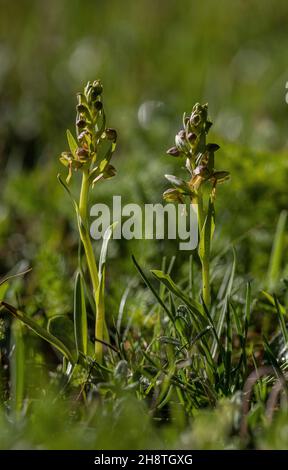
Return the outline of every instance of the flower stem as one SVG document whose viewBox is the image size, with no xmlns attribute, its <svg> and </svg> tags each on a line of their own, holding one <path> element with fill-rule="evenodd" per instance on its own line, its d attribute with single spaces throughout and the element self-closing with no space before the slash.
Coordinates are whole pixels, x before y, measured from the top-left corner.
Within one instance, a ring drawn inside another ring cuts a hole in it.
<svg viewBox="0 0 288 470">
<path fill-rule="evenodd" d="M 204 256 L 200 256 L 202 269 L 202 295 L 206 306 L 209 307 L 211 302 L 210 287 L 210 248 L 209 251 L 204 253 Z M 197 200 L 198 204 L 198 216 L 199 234 L 199 238 L 204 237 L 205 235 L 202 230 L 204 226 L 205 222 L 205 212 L 203 202 L 203 197 L 202 193 L 201 188 L 199 188 Z M 206 251 L 207 249 L 205 242 L 204 244 Z"/>
<path fill-rule="evenodd" d="M 99 282 L 98 275 L 98 271 L 94 254 L 89 234 L 88 221 L 87 213 L 88 209 L 88 201 L 89 185 L 88 172 L 83 173 L 79 205 L 79 213 L 81 221 L 79 222 L 81 223 L 80 232 L 81 240 L 83 244 L 87 261 L 89 271 L 92 284 L 94 297 L 96 298 L 96 294 L 98 287 Z"/>
<path fill-rule="evenodd" d="M 204 302 L 207 307 L 209 307 L 211 302 L 210 287 L 210 266 L 209 257 L 205 259 L 201 260 L 202 264 L 202 293 Z"/>
<path fill-rule="evenodd" d="M 201 232 L 204 225 L 205 220 L 205 216 L 203 204 L 203 197 L 202 193 L 201 188 L 199 188 L 197 197 L 198 211 L 198 219 L 199 233 L 199 237 L 201 237 Z"/>
<path fill-rule="evenodd" d="M 83 172 L 82 181 L 79 204 L 79 214 L 80 218 L 79 225 L 80 236 L 84 249 L 93 290 L 93 295 L 95 303 L 95 337 L 101 340 L 103 339 L 103 335 L 104 325 L 103 327 L 104 318 L 98 318 L 98 307 L 97 294 L 99 283 L 99 279 L 97 266 L 89 233 L 87 212 L 88 212 L 89 179 L 89 175 L 87 171 Z M 102 357 L 102 348 L 99 354 L 99 343 L 95 342 L 95 353 L 97 357 L 99 356 L 101 363 Z"/>
</svg>

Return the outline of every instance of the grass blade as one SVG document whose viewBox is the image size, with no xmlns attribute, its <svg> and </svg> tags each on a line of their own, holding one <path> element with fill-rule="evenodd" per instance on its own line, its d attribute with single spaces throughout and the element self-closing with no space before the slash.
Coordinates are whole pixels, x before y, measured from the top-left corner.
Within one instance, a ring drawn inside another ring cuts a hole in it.
<svg viewBox="0 0 288 470">
<path fill-rule="evenodd" d="M 287 348 L 288 344 L 288 332 L 286 324 L 283 313 L 280 308 L 278 300 L 276 296 L 277 295 L 274 295 L 274 299 L 275 305 L 276 308 L 279 321 L 282 334 Z"/>
<path fill-rule="evenodd" d="M 234 278 L 236 265 L 236 256 L 234 248 L 233 251 L 233 261 L 232 265 L 229 279 L 225 295 L 225 297 L 222 309 L 217 325 L 216 329 L 217 333 L 217 337 L 220 338 L 221 336 L 222 331 L 226 315 L 227 314 L 228 304 L 232 289 L 233 285 Z M 212 357 L 214 358 L 216 353 L 217 347 L 217 343 L 215 338 L 212 348 Z"/>
<path fill-rule="evenodd" d="M 59 175 L 58 173 L 57 178 L 59 182 L 65 190 L 69 196 L 74 206 L 78 219 L 80 219 L 79 210 L 79 209 L 78 205 L 71 192 L 69 188 L 65 182 L 62 179 L 60 173 Z M 78 223 L 80 224 L 79 220 Z"/>
<path fill-rule="evenodd" d="M 111 224 L 106 230 L 103 237 L 103 241 L 101 249 L 99 264 L 99 273 L 100 277 L 103 270 L 106 263 L 107 252 L 108 248 L 108 244 L 110 240 L 114 229 L 118 222 L 114 222 L 116 223 Z"/>
<path fill-rule="evenodd" d="M 87 355 L 88 330 L 87 327 L 87 318 L 85 298 L 83 281 L 82 276 L 79 271 L 76 276 L 75 282 L 74 293 L 74 328 L 75 340 L 77 355 L 79 355 L 79 351 L 83 352 L 84 355 Z"/>
<path fill-rule="evenodd" d="M 269 265 L 267 280 L 268 289 L 270 290 L 274 289 L 279 279 L 281 267 L 281 261 L 283 257 L 283 248 L 285 229 L 287 218 L 287 211 L 282 211 L 280 214 L 276 229 Z"/>
<path fill-rule="evenodd" d="M 135 259 L 134 255 L 132 255 L 132 259 L 135 266 L 143 280 L 146 285 L 153 294 L 159 303 L 163 308 L 172 322 L 174 322 L 174 320 L 173 316 L 171 312 L 167 307 L 157 292 L 152 285 Z"/>
<path fill-rule="evenodd" d="M 0 305 L 4 306 L 14 317 L 18 319 L 43 339 L 49 343 L 59 351 L 73 364 L 76 363 L 71 353 L 68 349 L 61 341 L 39 325 L 32 319 L 28 317 L 21 311 L 12 306 L 6 302 L 2 301 Z"/>
<path fill-rule="evenodd" d="M 11 363 L 11 378 L 12 398 L 13 408 L 17 417 L 21 411 L 23 403 L 24 395 L 24 387 L 25 367 L 24 363 L 25 353 L 23 335 L 22 325 L 19 320 L 15 319 L 12 323 L 11 350 L 12 348 Z"/>
<path fill-rule="evenodd" d="M 185 294 L 183 292 L 174 282 L 171 278 L 170 275 L 164 273 L 160 270 L 152 270 L 151 273 L 162 283 L 167 287 L 167 289 L 179 298 L 192 309 L 193 312 L 199 314 L 203 314 L 203 309 L 201 304 L 195 301 L 190 298 Z"/>
<path fill-rule="evenodd" d="M 99 284 L 96 295 L 96 312 L 95 335 L 95 356 L 97 362 L 102 363 L 103 351 L 103 343 L 102 343 L 104 336 L 106 324 L 105 321 L 105 303 L 104 299 L 105 283 L 105 266 L 104 266 L 101 274 Z"/>
<path fill-rule="evenodd" d="M 66 347 L 71 353 L 71 354 L 76 355 L 76 351 L 74 335 L 74 328 L 72 319 L 67 315 L 59 314 L 61 315 L 55 315 L 49 318 L 47 325 L 47 331 L 53 336 L 63 343 Z"/>
<path fill-rule="evenodd" d="M 112 235 L 114 227 L 116 226 L 117 222 L 116 222 L 107 228 L 104 234 L 101 250 L 99 264 L 99 283 L 96 294 L 96 311 L 95 334 L 95 352 L 96 360 L 100 363 L 102 363 L 103 351 L 103 342 L 104 337 L 109 343 L 109 338 L 108 331 L 106 326 L 105 317 L 105 270 L 108 245 Z"/>
<path fill-rule="evenodd" d="M 272 295 L 267 292 L 263 290 L 262 292 L 263 294 L 266 298 L 272 305 L 276 307 L 275 300 L 275 299 Z M 278 299 L 277 300 L 277 305 L 283 315 L 286 315 L 286 311 L 285 307 L 281 304 L 280 303 Z"/>
<path fill-rule="evenodd" d="M 245 309 L 245 323 L 246 321 L 248 325 L 249 324 L 251 315 L 251 284 L 249 281 L 247 284 L 246 292 Z"/>
<path fill-rule="evenodd" d="M 8 276 L 0 281 L 0 286 L 1 286 L 9 280 L 20 276 L 23 276 L 32 270 L 32 268 L 28 268 L 27 270 L 17 273 L 13 275 Z"/>
</svg>

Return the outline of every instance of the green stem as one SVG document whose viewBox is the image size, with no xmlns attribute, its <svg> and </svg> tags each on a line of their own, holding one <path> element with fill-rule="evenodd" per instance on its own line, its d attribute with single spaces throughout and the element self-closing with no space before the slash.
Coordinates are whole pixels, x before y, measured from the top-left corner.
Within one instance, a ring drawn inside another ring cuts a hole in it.
<svg viewBox="0 0 288 470">
<path fill-rule="evenodd" d="M 11 362 L 11 394 L 13 398 L 13 406 L 16 418 L 20 418 L 22 406 L 23 406 L 24 393 L 25 373 L 25 363 L 24 359 L 25 355 L 24 343 L 22 325 L 19 320 L 13 320 L 12 325 L 12 344 L 14 349 Z"/>
<path fill-rule="evenodd" d="M 204 225 L 205 219 L 205 214 L 203 204 L 203 197 L 202 193 L 201 188 L 199 188 L 197 197 L 198 211 L 198 218 L 199 232 L 199 236 L 201 236 L 201 232 Z"/>
<path fill-rule="evenodd" d="M 99 283 L 99 279 L 97 266 L 89 233 L 88 220 L 87 214 L 88 210 L 89 181 L 89 176 L 88 172 L 83 172 L 82 183 L 79 204 L 80 226 L 79 228 L 81 240 L 84 248 L 89 272 L 93 289 L 93 295 L 96 309 L 95 314 L 95 337 L 101 340 L 103 339 L 104 319 L 102 315 L 98 319 L 98 303 L 97 294 Z M 102 343 L 95 343 L 95 348 L 96 360 L 100 359 L 100 363 L 102 359 Z M 101 344 L 101 352 L 99 349 L 99 344 Z"/>
<path fill-rule="evenodd" d="M 200 255 L 202 270 L 202 295 L 206 306 L 209 307 L 211 302 L 210 289 L 210 248 L 209 251 L 204 253 L 203 259 Z M 205 222 L 205 212 L 203 202 L 203 197 L 202 193 L 201 188 L 199 188 L 197 200 L 198 204 L 198 216 L 199 234 L 199 238 L 204 237 L 205 235 L 202 230 L 204 226 Z M 206 246 L 206 244 L 203 245 Z"/>
<path fill-rule="evenodd" d="M 104 334 L 106 325 L 105 320 L 105 313 L 104 298 L 104 294 L 102 290 L 102 295 L 99 295 L 99 298 L 97 299 L 96 306 L 97 312 L 96 316 L 95 331 L 95 338 L 99 339 L 99 341 L 95 341 L 95 357 L 97 362 L 101 364 L 102 364 L 103 354 L 103 344 L 100 341 L 103 340 L 104 338 Z M 101 284 L 100 288 L 101 290 L 105 287 L 104 286 L 102 281 Z"/>
<path fill-rule="evenodd" d="M 87 215 L 88 209 L 89 180 L 88 171 L 83 173 L 79 205 L 79 213 L 81 220 L 80 234 L 81 240 L 83 244 L 88 266 L 92 284 L 94 297 L 96 300 L 96 294 L 99 284 L 98 271 L 92 246 L 91 241 L 89 234 L 88 219 Z"/>
<path fill-rule="evenodd" d="M 210 289 L 210 267 L 209 256 L 208 258 L 201 260 L 202 264 L 202 293 L 204 302 L 207 307 L 209 307 L 211 302 Z"/>
</svg>

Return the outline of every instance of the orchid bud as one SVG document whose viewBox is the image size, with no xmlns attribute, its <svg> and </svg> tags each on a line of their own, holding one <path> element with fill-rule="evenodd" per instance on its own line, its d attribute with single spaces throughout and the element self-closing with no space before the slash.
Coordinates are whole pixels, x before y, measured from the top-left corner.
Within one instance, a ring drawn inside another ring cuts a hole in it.
<svg viewBox="0 0 288 470">
<path fill-rule="evenodd" d="M 101 101 L 95 101 L 94 103 L 94 107 L 96 111 L 98 111 L 102 110 L 103 106 L 103 105 Z"/>
<path fill-rule="evenodd" d="M 82 104 L 78 104 L 77 103 L 76 108 L 79 113 L 83 113 L 85 114 L 89 112 L 88 108 L 86 108 L 88 107 Z"/>
<path fill-rule="evenodd" d="M 186 147 L 186 135 L 184 130 L 182 130 L 178 132 L 175 137 L 175 141 L 176 147 L 180 150 L 184 150 Z"/>
<path fill-rule="evenodd" d="M 112 142 L 116 142 L 117 138 L 117 133 L 115 129 L 110 128 L 106 128 L 105 132 L 106 136 L 108 139 L 109 140 L 114 141 Z"/>
<path fill-rule="evenodd" d="M 184 120 L 184 124 L 186 127 L 189 122 L 189 117 L 187 116 L 185 116 Z"/>
<path fill-rule="evenodd" d="M 104 179 L 108 179 L 116 175 L 116 171 L 115 167 L 109 164 L 105 169 L 103 173 L 103 177 Z"/>
<path fill-rule="evenodd" d="M 168 149 L 166 153 L 169 155 L 174 156 L 172 157 L 177 157 L 181 155 L 181 153 L 177 147 L 175 146 Z"/>
<path fill-rule="evenodd" d="M 216 152 L 219 148 L 220 150 L 220 146 L 218 144 L 212 143 L 208 143 L 206 146 L 207 151 L 210 152 Z"/>
<path fill-rule="evenodd" d="M 87 123 L 84 119 L 80 118 L 82 119 L 78 119 L 76 123 L 77 127 L 80 129 L 84 129 L 86 127 Z"/>
<path fill-rule="evenodd" d="M 90 96 L 92 101 L 96 100 L 96 99 L 100 94 L 101 96 L 102 90 L 103 92 L 103 87 L 100 81 L 98 80 L 97 80 L 93 82 L 92 88 Z"/>
<path fill-rule="evenodd" d="M 90 140 L 92 139 L 92 135 L 91 132 L 90 132 L 86 129 L 84 130 L 79 134 L 78 138 L 79 142 L 83 142 L 84 141 Z"/>
<path fill-rule="evenodd" d="M 85 148 L 81 147 L 76 150 L 76 155 L 81 158 L 82 157 L 87 158 L 89 156 L 89 152 Z"/>
<path fill-rule="evenodd" d="M 196 126 L 196 128 L 199 124 L 201 120 L 201 118 L 199 114 L 195 113 L 193 113 L 190 118 L 190 123 L 192 126 Z"/>
<path fill-rule="evenodd" d="M 67 129 L 67 138 L 70 151 L 62 154 L 60 158 L 61 162 L 68 168 L 69 172 L 67 181 L 69 181 L 72 175 L 72 170 L 81 170 L 88 173 L 89 177 L 89 182 L 93 186 L 96 180 L 103 178 L 109 178 L 114 176 L 116 170 L 110 165 L 110 161 L 115 150 L 117 137 L 116 129 L 110 128 L 105 129 L 106 125 L 106 119 L 101 98 L 103 90 L 102 84 L 98 79 L 93 82 L 88 82 L 84 89 L 84 92 L 77 94 L 76 115 L 76 140 L 71 132 Z"/>
<path fill-rule="evenodd" d="M 178 189 L 174 188 L 170 188 L 163 193 L 163 199 L 167 202 L 171 202 L 184 203 L 184 201 L 183 197 L 181 193 Z"/>
<path fill-rule="evenodd" d="M 188 134 L 188 139 L 190 143 L 194 143 L 196 140 L 197 139 L 197 135 L 195 133 L 191 132 Z"/>
</svg>

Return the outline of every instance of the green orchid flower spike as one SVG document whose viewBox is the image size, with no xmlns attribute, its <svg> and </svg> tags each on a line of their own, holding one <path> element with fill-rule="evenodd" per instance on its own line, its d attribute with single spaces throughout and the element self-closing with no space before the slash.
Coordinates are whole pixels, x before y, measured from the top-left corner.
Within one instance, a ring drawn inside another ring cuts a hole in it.
<svg viewBox="0 0 288 470">
<path fill-rule="evenodd" d="M 68 168 L 68 175 L 66 179 L 68 185 L 74 172 L 82 172 L 82 182 L 79 200 L 78 202 L 73 198 L 68 187 L 59 176 L 59 180 L 73 199 L 74 206 L 76 211 L 79 231 L 86 258 L 88 269 L 90 276 L 95 304 L 95 357 L 98 362 L 102 363 L 103 349 L 103 341 L 108 339 L 104 313 L 104 279 L 105 271 L 103 262 L 98 270 L 89 233 L 88 218 L 88 203 L 90 190 L 100 181 L 111 178 L 116 174 L 116 170 L 110 163 L 111 159 L 116 147 L 117 133 L 115 129 L 106 127 L 106 118 L 103 103 L 103 85 L 97 80 L 92 83 L 88 82 L 83 93 L 77 93 L 76 118 L 76 139 L 68 129 L 67 136 L 69 150 L 62 153 L 60 157 L 61 163 Z"/>
<path fill-rule="evenodd" d="M 70 150 L 62 153 L 60 159 L 61 163 L 68 168 L 68 175 L 66 181 L 69 184 L 73 171 L 81 171 L 88 174 L 90 183 L 94 186 L 97 181 L 114 176 L 116 172 L 115 168 L 109 163 L 116 148 L 117 133 L 115 129 L 106 127 L 106 120 L 102 97 L 103 89 L 101 82 L 98 80 L 92 83 L 88 82 L 83 93 L 77 93 L 76 120 L 76 131 L 77 137 L 76 140 L 68 129 L 67 133 L 67 138 Z"/>
<path fill-rule="evenodd" d="M 210 287 L 210 260 L 211 242 L 213 235 L 215 224 L 215 216 L 214 203 L 217 184 L 224 182 L 229 178 L 229 172 L 225 171 L 219 171 L 215 169 L 215 153 L 220 147 L 214 143 L 206 143 L 206 138 L 212 123 L 208 118 L 208 104 L 200 105 L 198 102 L 193 108 L 190 116 L 184 114 L 183 119 L 183 127 L 177 134 L 175 138 L 175 145 L 167 151 L 168 155 L 178 158 L 184 157 L 186 160 L 186 169 L 189 175 L 188 181 L 185 181 L 173 175 L 165 175 L 166 179 L 174 186 L 164 192 L 163 197 L 167 202 L 173 202 L 184 203 L 187 197 L 190 202 L 198 205 L 199 244 L 198 251 L 202 266 L 202 287 L 203 299 L 207 307 L 211 303 Z M 208 198 L 206 189 L 204 188 L 208 188 Z M 205 196 L 209 200 L 205 201 Z"/>
</svg>

